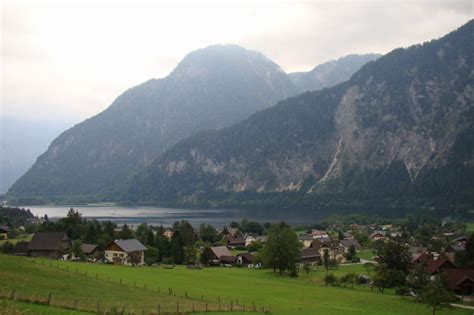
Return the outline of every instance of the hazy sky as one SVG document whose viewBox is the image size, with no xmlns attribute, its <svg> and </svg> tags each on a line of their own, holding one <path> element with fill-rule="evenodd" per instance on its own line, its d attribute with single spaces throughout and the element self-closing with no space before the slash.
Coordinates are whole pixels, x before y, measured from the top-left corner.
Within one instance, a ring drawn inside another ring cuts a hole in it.
<svg viewBox="0 0 474 315">
<path fill-rule="evenodd" d="M 286 72 L 309 70 L 319 63 L 353 53 L 385 53 L 397 47 L 406 46 L 439 37 L 453 30 L 474 17 L 473 0 L 419 1 L 246 1 L 168 2 L 158 1 L 137 3 L 104 1 L 58 2 L 28 2 L 1 0 L 1 24 L 1 97 L 2 115 L 30 119 L 44 120 L 59 119 L 78 122 L 103 110 L 123 91 L 148 79 L 165 77 L 188 52 L 213 44 L 231 43 L 262 52 L 281 66 Z"/>
</svg>

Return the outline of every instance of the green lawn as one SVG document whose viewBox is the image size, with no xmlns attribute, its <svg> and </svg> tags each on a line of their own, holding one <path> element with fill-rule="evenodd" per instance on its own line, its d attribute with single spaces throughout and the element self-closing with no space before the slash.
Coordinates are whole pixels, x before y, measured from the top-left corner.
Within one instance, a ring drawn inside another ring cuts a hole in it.
<svg viewBox="0 0 474 315">
<path fill-rule="evenodd" d="M 56 294 L 83 296 L 99 296 L 112 302 L 120 303 L 140 298 L 140 304 L 148 302 L 148 295 L 154 296 L 159 286 L 162 291 L 171 287 L 181 297 L 186 291 L 190 297 L 200 298 L 201 293 L 207 301 L 216 301 L 220 298 L 223 303 L 230 303 L 230 299 L 250 306 L 253 302 L 260 306 L 271 306 L 273 314 L 385 314 L 389 315 L 404 314 L 431 314 L 431 309 L 408 298 L 404 298 L 394 295 L 392 291 L 382 294 L 376 291 L 372 292 L 365 286 L 358 286 L 354 288 L 326 287 L 320 283 L 325 271 L 320 268 L 298 279 L 281 277 L 268 270 L 257 270 L 245 268 L 206 268 L 202 270 L 189 270 L 179 266 L 173 269 L 167 269 L 152 267 L 143 267 L 139 268 L 68 262 L 58 262 L 61 269 L 69 268 L 70 272 L 58 271 L 52 267 L 30 262 L 25 258 L 7 258 L 0 255 L 0 259 L 10 261 L 19 267 L 13 266 L 14 270 L 19 269 L 20 274 L 28 274 L 24 281 L 32 281 L 32 270 L 52 271 L 55 275 L 55 283 L 50 279 L 51 275 L 43 278 L 44 284 L 40 280 L 29 286 L 48 292 L 57 286 Z M 362 265 L 349 265 L 340 267 L 332 272 L 338 276 L 349 272 L 366 273 Z M 120 291 L 111 289 L 112 284 L 100 279 L 109 279 L 117 282 L 121 279 L 130 286 L 113 286 Z M 467 310 L 456 309 L 452 311 L 445 310 L 438 314 L 472 314 Z M 12 273 L 11 266 L 6 273 L 0 269 L 0 279 Z M 17 278 L 5 282 L 20 285 L 23 278 Z M 76 268 L 83 273 L 87 271 L 89 277 L 75 275 Z M 133 283 L 140 287 L 147 285 L 148 290 L 133 289 Z M 130 291 L 131 296 L 126 297 L 122 291 Z M 134 290 L 139 290 L 143 294 L 135 296 Z M 95 280 L 95 273 L 99 275 L 99 280 Z M 77 279 L 84 279 L 79 284 Z"/>
<path fill-rule="evenodd" d="M 32 235 L 26 235 L 28 236 L 23 236 L 16 238 L 10 238 L 6 240 L 0 240 L 0 246 L 2 246 L 5 242 L 9 241 L 8 242 L 15 244 L 20 241 L 31 241 Z"/>
<path fill-rule="evenodd" d="M 372 258 L 374 255 L 372 249 L 363 249 L 359 252 L 357 252 L 357 257 L 361 258 L 362 259 L 369 260 L 373 260 Z"/>
<path fill-rule="evenodd" d="M 63 307 L 70 307 L 86 311 L 97 311 L 97 306 L 101 310 L 109 310 L 115 307 L 121 310 L 124 306 L 127 311 L 141 312 L 144 310 L 156 310 L 159 303 L 162 312 L 176 311 L 177 301 L 181 310 L 191 310 L 194 302 L 196 309 L 204 310 L 206 302 L 183 297 L 184 292 L 175 292 L 171 295 L 163 289 L 159 295 L 155 280 L 145 289 L 143 283 L 140 288 L 134 288 L 133 277 L 128 279 L 122 276 L 122 285 L 108 281 L 103 276 L 96 279 L 90 268 L 95 266 L 90 264 L 69 264 L 75 266 L 79 266 L 81 271 L 88 271 L 88 275 L 75 273 L 75 269 L 70 271 L 56 269 L 54 265 L 36 263 L 31 259 L 20 257 L 0 255 L 0 297 L 11 297 L 14 288 L 16 297 L 20 300 L 31 300 L 46 302 L 50 293 L 52 297 L 52 305 Z M 115 274 L 121 276 L 121 269 L 129 269 L 121 267 L 107 266 Z M 208 303 L 209 310 L 217 310 L 219 306 L 215 303 Z M 138 268 L 128 268 L 132 271 L 138 271 Z M 60 264 L 64 269 L 66 264 Z M 117 283 L 120 277 L 116 277 Z"/>
<path fill-rule="evenodd" d="M 466 228 L 467 232 L 472 233 L 474 233 L 474 222 L 468 222 L 467 224 L 466 222 L 467 230 Z"/>
<path fill-rule="evenodd" d="M 82 315 L 90 314 L 91 313 L 82 312 L 48 306 L 21 302 L 9 300 L 0 300 L 0 314 L 19 315 Z"/>
</svg>

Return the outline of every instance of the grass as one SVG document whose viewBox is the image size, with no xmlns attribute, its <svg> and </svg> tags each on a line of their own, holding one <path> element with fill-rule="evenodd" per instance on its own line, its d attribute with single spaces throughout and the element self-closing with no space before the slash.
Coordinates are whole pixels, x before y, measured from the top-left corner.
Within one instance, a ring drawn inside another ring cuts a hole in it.
<svg viewBox="0 0 474 315">
<path fill-rule="evenodd" d="M 405 298 L 394 295 L 392 290 L 382 294 L 376 291 L 372 292 L 365 286 L 358 286 L 354 288 L 328 287 L 321 284 L 321 280 L 325 273 L 322 269 L 315 270 L 299 279 L 278 276 L 269 270 L 259 270 L 244 268 L 205 268 L 201 270 L 189 270 L 180 266 L 173 269 L 165 269 L 153 267 L 143 267 L 139 268 L 68 262 L 58 262 L 60 268 L 77 269 L 83 273 L 87 271 L 89 275 L 99 274 L 101 278 L 109 278 L 116 282 L 121 278 L 130 283 L 134 283 L 142 288 L 145 284 L 156 292 L 157 287 L 164 288 L 171 288 L 180 295 L 186 292 L 193 297 L 200 297 L 202 293 L 205 299 L 216 302 L 219 296 L 222 302 L 229 303 L 231 299 L 250 305 L 254 300 L 257 305 L 272 306 L 272 314 L 329 314 L 384 314 L 388 315 L 409 314 L 431 314 L 430 309 L 424 305 L 416 302 L 409 298 Z M 29 274 L 24 277 L 28 287 L 42 288 L 43 291 L 56 290 L 56 294 L 67 296 L 71 294 L 78 296 L 99 296 L 112 302 L 136 300 L 141 304 L 150 302 L 148 296 L 157 297 L 151 290 L 138 290 L 143 294 L 139 295 L 131 287 L 113 285 L 108 282 L 79 276 L 71 272 L 57 271 L 51 267 L 33 263 L 24 258 L 8 258 L 9 264 L 16 264 L 6 272 L 0 269 L 0 279 L 7 279 L 6 283 L 22 284 L 23 279 L 17 275 L 12 281 L 10 273 Z M 332 272 L 339 276 L 348 272 L 367 273 L 362 265 L 349 265 L 340 267 Z M 40 269 L 44 272 L 49 270 L 54 272 L 33 282 L 32 270 Z M 438 314 L 472 314 L 467 310 L 456 309 L 452 311 L 444 310 Z M 0 260 L 5 260 L 5 256 L 0 256 Z M 124 296 L 124 290 L 128 295 Z"/>
<path fill-rule="evenodd" d="M 156 310 L 159 303 L 162 312 L 176 311 L 176 305 L 178 301 L 181 310 L 191 310 L 193 301 L 197 309 L 205 310 L 205 302 L 197 301 L 183 297 L 183 291 L 179 292 L 181 296 L 168 295 L 169 292 L 158 294 L 155 278 L 146 290 L 142 284 L 140 288 L 134 288 L 133 278 L 123 280 L 122 285 L 108 281 L 104 278 L 96 279 L 90 268 L 95 265 L 87 264 L 72 264 L 76 266 L 80 266 L 82 271 L 88 271 L 88 277 L 83 274 L 77 274 L 73 271 L 58 270 L 48 264 L 43 265 L 30 259 L 12 256 L 0 255 L 0 296 L 6 297 L 11 295 L 14 288 L 18 300 L 33 300 L 45 303 L 50 293 L 52 297 L 52 304 L 56 306 L 74 308 L 86 311 L 96 311 L 98 302 L 100 310 L 109 310 L 113 307 L 120 309 L 124 307 L 129 311 Z M 111 270 L 120 275 L 123 267 L 106 266 Z M 209 310 L 217 310 L 219 306 L 215 303 L 208 304 Z M 132 271 L 138 269 L 130 267 Z M 64 269 L 67 265 L 61 264 Z"/>
<path fill-rule="evenodd" d="M 466 223 L 466 231 L 469 233 L 474 233 L 474 222 L 470 222 Z"/>
<path fill-rule="evenodd" d="M 15 238 L 10 238 L 6 240 L 0 240 L 0 246 L 2 246 L 7 241 L 13 244 L 15 244 L 20 241 L 31 241 L 32 237 L 32 235 L 25 235 L 27 236 L 23 236 Z"/>
<path fill-rule="evenodd" d="M 359 252 L 357 252 L 357 257 L 358 257 L 365 260 L 373 260 L 373 258 L 372 258 L 374 255 L 372 249 L 363 249 Z"/>
<path fill-rule="evenodd" d="M 54 307 L 42 305 L 31 303 L 27 303 L 9 300 L 0 300 L 0 314 L 20 315 L 80 315 L 91 314 L 84 312 L 76 311 Z"/>
</svg>

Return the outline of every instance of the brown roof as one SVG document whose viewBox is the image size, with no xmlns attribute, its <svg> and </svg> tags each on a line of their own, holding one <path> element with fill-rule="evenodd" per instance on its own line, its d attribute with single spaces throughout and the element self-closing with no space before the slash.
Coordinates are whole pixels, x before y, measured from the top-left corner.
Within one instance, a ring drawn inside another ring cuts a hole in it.
<svg viewBox="0 0 474 315">
<path fill-rule="evenodd" d="M 249 252 L 243 252 L 245 253 L 241 253 L 236 256 L 241 256 L 242 258 L 248 262 L 252 262 L 253 258 L 253 255 Z"/>
<path fill-rule="evenodd" d="M 301 253 L 301 259 L 308 258 L 320 257 L 320 253 L 319 253 L 318 249 L 314 248 L 304 248 Z"/>
<path fill-rule="evenodd" d="M 434 260 L 430 261 L 427 267 L 427 272 L 431 275 L 432 275 L 442 270 L 455 268 L 455 267 L 445 256 L 441 256 L 436 260 Z"/>
<path fill-rule="evenodd" d="M 91 254 L 97 249 L 97 245 L 84 243 L 85 244 L 81 244 L 81 248 L 85 255 Z"/>
<path fill-rule="evenodd" d="M 242 237 L 234 237 L 229 235 L 227 236 L 226 237 L 229 244 L 230 245 L 236 245 L 245 244 L 245 239 Z"/>
<path fill-rule="evenodd" d="M 460 285 L 466 281 L 469 281 L 474 283 L 474 269 L 447 269 L 442 272 L 446 275 L 446 277 L 447 283 L 449 288 L 453 290 L 461 290 Z"/>
<path fill-rule="evenodd" d="M 218 246 L 216 247 L 212 247 L 210 248 L 213 253 L 218 259 L 222 256 L 232 256 L 232 255 L 226 246 Z"/>
<path fill-rule="evenodd" d="M 28 250 L 42 250 L 53 251 L 57 250 L 59 245 L 61 241 L 69 241 L 66 232 L 38 232 L 34 234 L 34 235 L 31 241 L 28 246 Z"/>
<path fill-rule="evenodd" d="M 225 263 L 227 262 L 232 263 L 236 261 L 237 259 L 237 257 L 235 256 L 229 255 L 231 256 L 224 255 L 219 258 L 220 261 Z"/>
<path fill-rule="evenodd" d="M 15 254 L 24 254 L 28 253 L 28 248 L 29 242 L 24 241 L 20 241 L 16 243 L 14 251 Z"/>
</svg>

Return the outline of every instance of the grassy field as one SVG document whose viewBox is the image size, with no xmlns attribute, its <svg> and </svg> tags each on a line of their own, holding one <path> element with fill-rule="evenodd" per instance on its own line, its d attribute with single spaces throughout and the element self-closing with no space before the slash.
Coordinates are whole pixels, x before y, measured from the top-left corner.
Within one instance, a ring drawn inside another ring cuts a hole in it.
<svg viewBox="0 0 474 315">
<path fill-rule="evenodd" d="M 9 300 L 0 300 L 0 314 L 17 315 L 80 315 L 91 314 L 89 313 L 64 309 L 48 306 L 21 302 Z"/>
<path fill-rule="evenodd" d="M 374 255 L 372 249 L 363 249 L 359 252 L 357 252 L 357 257 L 362 258 L 360 259 L 371 260 Z"/>
<path fill-rule="evenodd" d="M 9 241 L 8 242 L 15 244 L 20 241 L 31 241 L 32 235 L 28 235 L 26 236 L 19 237 L 17 238 L 13 238 L 5 240 L 0 240 L 0 246 L 2 246 L 5 242 Z"/>
<path fill-rule="evenodd" d="M 97 306 L 101 310 L 109 310 L 114 307 L 120 309 L 124 308 L 128 311 L 134 310 L 141 313 L 143 309 L 156 311 L 159 303 L 162 312 L 176 310 L 178 301 L 181 310 L 192 310 L 193 302 L 197 310 L 205 310 L 206 301 L 197 301 L 190 298 L 184 298 L 184 291 L 174 293 L 169 296 L 168 291 L 159 293 L 156 286 L 151 285 L 145 289 L 143 285 L 139 288 L 135 288 L 133 284 L 133 278 L 128 279 L 123 278 L 122 285 L 108 281 L 104 277 L 96 279 L 95 275 L 88 269 L 93 265 L 77 263 L 73 266 L 79 266 L 81 270 L 87 270 L 89 274 L 76 274 L 75 269 L 70 271 L 56 269 L 54 265 L 35 263 L 30 259 L 12 256 L 0 255 L 0 296 L 6 297 L 11 296 L 14 288 L 17 299 L 22 300 L 31 300 L 46 302 L 50 293 L 52 297 L 52 304 L 61 307 L 73 307 L 80 310 L 89 311 L 97 311 Z M 208 303 L 209 310 L 218 310 L 218 305 L 214 303 Z M 108 266 L 116 272 L 127 268 Z M 222 309 L 228 306 L 223 304 Z M 67 267 L 62 264 L 61 267 Z M 177 293 L 182 296 L 176 296 Z"/>
<path fill-rule="evenodd" d="M 474 233 L 474 222 L 468 222 L 467 224 L 466 222 L 467 228 L 467 232 L 472 233 Z"/>
<path fill-rule="evenodd" d="M 0 270 L 0 279 L 7 279 L 4 283 L 30 289 L 30 293 L 39 291 L 46 292 L 54 290 L 55 294 L 70 298 L 98 296 L 112 304 L 133 301 L 144 305 L 157 300 L 157 288 L 173 288 L 174 292 L 181 296 L 186 292 L 192 297 L 200 298 L 201 294 L 209 301 L 217 301 L 220 296 L 221 303 L 228 303 L 232 300 L 251 305 L 253 301 L 258 305 L 271 306 L 273 314 L 383 314 L 391 315 L 404 314 L 431 314 L 431 309 L 408 298 L 404 298 L 394 295 L 392 291 L 382 294 L 376 291 L 372 292 L 365 286 L 357 286 L 353 288 L 327 287 L 321 284 L 325 271 L 320 268 L 304 275 L 299 279 L 281 277 L 268 270 L 257 270 L 245 268 L 206 268 L 202 270 L 189 270 L 182 267 L 167 269 L 152 267 L 143 267 L 139 268 L 68 262 L 58 262 L 61 269 L 69 268 L 70 272 L 60 271 L 48 265 L 42 266 L 38 260 L 35 264 L 25 258 L 0 256 L 2 267 L 6 261 L 8 268 Z M 339 277 L 348 272 L 367 273 L 361 264 L 340 267 L 332 272 Z M 468 311 L 457 309 L 452 311 L 443 311 L 438 314 L 472 314 Z M 76 267 L 81 274 L 87 271 L 88 275 L 99 274 L 99 280 L 95 280 L 94 276 L 90 277 L 75 275 Z M 129 285 L 118 286 L 102 279 L 108 279 L 117 282 L 121 279 Z M 133 283 L 141 288 L 147 285 L 148 290 L 133 289 Z"/>
</svg>

